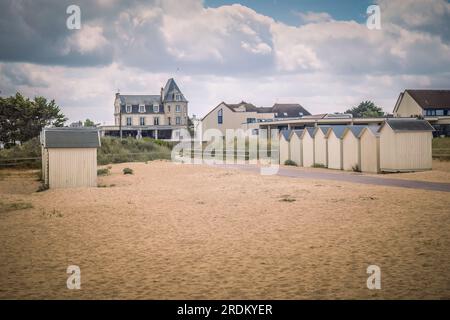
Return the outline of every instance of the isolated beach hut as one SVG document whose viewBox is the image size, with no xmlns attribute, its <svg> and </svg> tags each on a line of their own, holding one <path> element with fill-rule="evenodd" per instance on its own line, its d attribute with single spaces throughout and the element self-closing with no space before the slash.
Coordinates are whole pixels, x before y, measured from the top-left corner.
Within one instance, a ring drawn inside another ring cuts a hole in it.
<svg viewBox="0 0 450 320">
<path fill-rule="evenodd" d="M 343 147 L 342 138 L 345 131 L 347 127 L 345 126 L 332 126 L 327 135 L 328 155 L 328 168 L 332 169 L 336 169 L 343 170 Z"/>
<path fill-rule="evenodd" d="M 302 143 L 301 136 L 303 132 L 303 130 L 292 130 L 290 134 L 290 160 L 294 161 L 298 166 L 302 166 Z"/>
<path fill-rule="evenodd" d="M 97 148 L 100 147 L 100 138 L 98 130 L 94 129 L 66 128 L 48 128 L 41 131 L 42 159 L 42 169 L 44 183 L 51 188 L 86 187 L 93 187 L 97 186 Z"/>
<path fill-rule="evenodd" d="M 328 126 L 319 126 L 315 132 L 314 137 L 314 160 L 316 165 L 321 165 L 325 167 L 329 166 L 328 165 L 327 145 L 327 141 L 326 137 L 328 133 L 328 131 L 332 129 Z"/>
<path fill-rule="evenodd" d="M 343 170 L 349 170 L 347 171 L 356 170 L 360 171 L 360 156 L 359 133 L 363 130 L 365 126 L 354 125 L 352 126 L 348 126 L 343 134 L 342 139 L 342 143 L 343 147 L 342 152 L 343 158 L 342 164 Z"/>
<path fill-rule="evenodd" d="M 427 120 L 407 119 L 391 119 L 385 121 L 381 126 L 379 130 L 380 136 L 380 170 L 388 172 L 417 171 L 428 170 L 432 170 L 432 133 L 434 130 Z"/>
<path fill-rule="evenodd" d="M 284 164 L 286 160 L 289 160 L 290 154 L 290 147 L 289 142 L 290 130 L 282 130 L 279 135 L 279 158 L 280 164 Z"/>
<path fill-rule="evenodd" d="M 316 130 L 316 128 L 312 127 L 308 127 L 303 130 L 303 131 L 300 137 L 301 137 L 302 156 L 302 166 L 306 167 L 310 167 L 314 165 L 315 161 L 314 156 L 314 134 Z"/>
<path fill-rule="evenodd" d="M 362 172 L 376 173 L 380 173 L 380 136 L 378 132 L 380 126 L 368 126 L 363 128 L 359 135 L 360 143 L 360 162 L 361 166 L 360 168 Z"/>
</svg>

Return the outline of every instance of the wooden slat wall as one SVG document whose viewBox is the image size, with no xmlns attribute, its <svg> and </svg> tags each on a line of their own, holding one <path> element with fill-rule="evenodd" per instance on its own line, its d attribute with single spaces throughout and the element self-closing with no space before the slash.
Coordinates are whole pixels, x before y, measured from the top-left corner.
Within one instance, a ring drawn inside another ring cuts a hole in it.
<svg viewBox="0 0 450 320">
<path fill-rule="evenodd" d="M 390 127 L 386 125 L 382 129 L 380 137 L 380 166 L 382 171 L 403 171 L 426 170 L 430 170 L 432 167 L 432 132 L 410 132 L 398 133 L 393 131 Z"/>
<path fill-rule="evenodd" d="M 379 173 L 379 139 L 368 130 L 366 130 L 363 134 L 360 139 L 361 167 L 361 171 L 364 172 Z"/>
<path fill-rule="evenodd" d="M 358 138 L 355 137 L 352 132 L 347 132 L 343 138 L 343 170 L 347 170 L 349 171 L 353 170 L 353 168 L 357 166 L 360 167 L 359 160 L 359 143 Z"/>
<path fill-rule="evenodd" d="M 97 148 L 53 148 L 48 150 L 49 164 L 49 188 L 55 188 L 80 187 L 97 187 Z"/>
</svg>

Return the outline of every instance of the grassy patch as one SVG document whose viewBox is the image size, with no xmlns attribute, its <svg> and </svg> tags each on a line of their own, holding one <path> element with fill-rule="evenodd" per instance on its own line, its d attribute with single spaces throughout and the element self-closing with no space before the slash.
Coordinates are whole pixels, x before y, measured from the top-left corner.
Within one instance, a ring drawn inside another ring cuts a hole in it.
<svg viewBox="0 0 450 320">
<path fill-rule="evenodd" d="M 432 142 L 432 148 L 433 157 L 441 160 L 450 161 L 450 137 L 446 137 L 442 138 L 434 138 Z"/>
<path fill-rule="evenodd" d="M 133 170 L 130 168 L 124 168 L 123 170 L 123 174 L 125 175 L 129 174 L 133 174 Z"/>
<path fill-rule="evenodd" d="M 8 203 L 0 202 L 0 213 L 4 213 L 12 211 L 28 209 L 33 207 L 31 203 L 22 202 L 18 202 Z"/>
<path fill-rule="evenodd" d="M 290 203 L 291 202 L 295 202 L 296 200 L 297 199 L 293 198 L 289 195 L 283 195 L 279 201 L 282 202 L 286 202 Z"/>
<path fill-rule="evenodd" d="M 312 166 L 312 167 L 317 168 L 325 168 L 325 165 L 318 163 L 314 163 Z"/>
<path fill-rule="evenodd" d="M 35 168 L 41 168 L 41 161 L 39 160 L 29 159 L 32 158 L 41 158 L 41 148 L 39 138 L 36 137 L 26 142 L 21 145 L 16 145 L 10 148 L 6 149 L 0 149 L 0 163 L 7 167 Z M 19 159 L 13 161 L 12 159 Z"/>
<path fill-rule="evenodd" d="M 286 160 L 284 163 L 284 165 L 289 166 L 298 166 L 297 163 L 291 160 Z"/>
<path fill-rule="evenodd" d="M 98 169 L 97 172 L 97 176 L 106 176 L 110 174 L 110 170 L 107 168 L 100 168 L 102 169 Z"/>
<path fill-rule="evenodd" d="M 139 139 L 129 138 L 120 140 L 119 138 L 109 137 L 103 137 L 101 141 L 101 148 L 98 149 L 97 158 L 99 166 L 111 163 L 138 162 L 143 162 L 161 159 L 171 159 L 171 146 L 170 142 L 145 138 L 143 139 Z"/>
</svg>

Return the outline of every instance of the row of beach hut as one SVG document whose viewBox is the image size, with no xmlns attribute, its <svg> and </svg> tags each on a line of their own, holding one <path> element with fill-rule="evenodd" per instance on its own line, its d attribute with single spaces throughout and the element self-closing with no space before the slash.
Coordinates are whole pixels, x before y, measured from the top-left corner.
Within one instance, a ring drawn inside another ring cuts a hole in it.
<svg viewBox="0 0 450 320">
<path fill-rule="evenodd" d="M 332 169 L 378 173 L 383 171 L 390 172 L 415 171 L 428 170 L 432 169 L 432 134 L 433 128 L 426 120 L 412 119 L 387 119 L 381 126 L 343 125 L 308 127 L 298 130 L 283 130 L 280 134 L 280 164 L 284 164 L 286 160 L 290 160 L 303 167 L 324 167 Z"/>
</svg>

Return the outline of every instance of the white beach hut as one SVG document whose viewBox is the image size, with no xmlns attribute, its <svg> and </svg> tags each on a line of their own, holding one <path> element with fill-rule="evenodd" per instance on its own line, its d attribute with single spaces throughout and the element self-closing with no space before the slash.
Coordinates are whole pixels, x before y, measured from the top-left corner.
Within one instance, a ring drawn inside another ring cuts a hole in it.
<svg viewBox="0 0 450 320">
<path fill-rule="evenodd" d="M 342 138 L 347 126 L 332 126 L 327 135 L 328 151 L 328 168 L 332 169 L 336 169 L 343 170 L 343 147 Z"/>
<path fill-rule="evenodd" d="M 301 138 L 303 131 L 304 130 L 292 130 L 290 136 L 290 159 L 295 162 L 298 166 L 302 166 L 302 142 Z"/>
<path fill-rule="evenodd" d="M 317 165 L 321 165 L 325 167 L 329 166 L 328 165 L 327 145 L 327 141 L 326 137 L 328 133 L 328 131 L 332 129 L 328 126 L 319 126 L 315 132 L 314 137 L 314 164 Z"/>
<path fill-rule="evenodd" d="M 378 131 L 381 126 L 368 126 L 362 129 L 359 135 L 360 145 L 360 156 L 361 172 L 380 173 L 380 142 L 379 135 Z"/>
<path fill-rule="evenodd" d="M 365 126 L 354 125 L 352 126 L 348 126 L 343 134 L 342 139 L 343 148 L 342 150 L 343 158 L 342 164 L 343 170 L 354 171 L 360 171 L 360 154 L 359 135 Z"/>
<path fill-rule="evenodd" d="M 384 122 L 379 130 L 380 136 L 380 170 L 390 172 L 415 171 L 432 170 L 432 133 L 434 130 L 427 120 L 407 119 L 389 119 Z"/>
<path fill-rule="evenodd" d="M 42 176 L 45 184 L 51 188 L 86 187 L 97 187 L 97 148 L 100 147 L 100 138 L 98 130 L 94 129 L 74 128 L 49 128 L 43 130 L 40 137 L 42 149 Z"/>
<path fill-rule="evenodd" d="M 314 134 L 316 130 L 316 128 L 312 127 L 308 127 L 303 130 L 303 131 L 300 137 L 301 137 L 302 154 L 302 166 L 306 167 L 310 167 L 314 165 Z"/>
<path fill-rule="evenodd" d="M 279 160 L 282 165 L 286 162 L 285 161 L 290 159 L 290 146 L 289 142 L 290 130 L 282 130 L 279 135 L 279 151 L 280 149 L 279 156 Z"/>
</svg>

